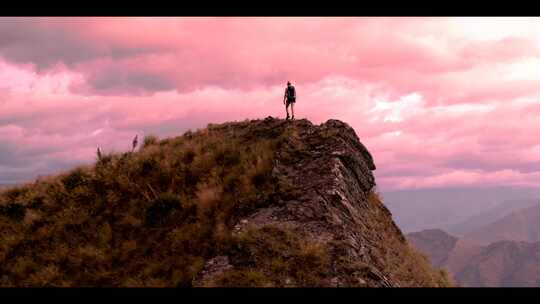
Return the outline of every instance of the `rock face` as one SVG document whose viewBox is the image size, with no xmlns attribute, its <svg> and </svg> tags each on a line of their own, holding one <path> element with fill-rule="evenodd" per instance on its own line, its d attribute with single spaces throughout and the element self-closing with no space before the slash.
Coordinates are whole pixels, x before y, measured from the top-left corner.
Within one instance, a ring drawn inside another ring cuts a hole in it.
<svg viewBox="0 0 540 304">
<path fill-rule="evenodd" d="M 324 244 L 330 247 L 333 272 L 325 286 L 353 286 L 394 287 L 411 285 L 416 286 L 423 285 L 434 286 L 438 284 L 433 277 L 404 279 L 398 271 L 399 265 L 410 264 L 413 272 L 424 261 L 413 261 L 406 240 L 398 227 L 393 222 L 389 211 L 375 195 L 374 190 L 376 184 L 372 172 L 376 167 L 371 155 L 350 126 L 338 120 L 330 120 L 318 126 L 306 120 L 286 121 L 268 118 L 258 123 L 254 136 L 276 136 L 290 130 L 289 136 L 276 154 L 272 175 L 280 185 L 286 185 L 291 190 L 279 192 L 275 203 L 254 213 L 238 222 L 234 232 L 238 234 L 248 227 L 252 229 L 268 226 L 287 228 L 301 234 L 312 243 Z M 234 268 L 234 265 L 222 265 L 228 258 L 222 256 L 217 259 L 223 263 L 209 262 L 196 283 L 202 286 L 223 268 Z M 346 265 L 339 265 L 340 259 L 345 259 L 352 264 Z"/>
</svg>

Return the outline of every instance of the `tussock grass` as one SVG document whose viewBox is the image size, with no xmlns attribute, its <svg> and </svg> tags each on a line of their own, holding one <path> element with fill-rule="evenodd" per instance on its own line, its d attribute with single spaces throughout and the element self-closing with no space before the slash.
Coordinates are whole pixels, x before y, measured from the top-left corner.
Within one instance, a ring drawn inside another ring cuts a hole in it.
<svg viewBox="0 0 540 304">
<path fill-rule="evenodd" d="M 302 233 L 293 230 L 271 226 L 264 226 L 260 228 L 250 227 L 239 235 L 229 239 L 227 251 L 234 266 L 234 270 L 224 272 L 212 282 L 208 283 L 209 286 L 244 287 L 271 287 L 300 286 L 309 287 L 324 286 L 328 284 L 326 280 L 331 271 L 331 264 L 327 248 L 321 244 L 315 244 L 308 241 Z"/>
<path fill-rule="evenodd" d="M 80 167 L 63 174 L 39 180 L 33 183 L 0 192 L 0 286 L 191 286 L 193 278 L 203 266 L 206 259 L 224 247 L 230 235 L 231 226 L 238 217 L 248 214 L 258 207 L 270 203 L 265 194 L 273 190 L 275 185 L 270 179 L 274 151 L 282 138 L 252 138 L 247 143 L 244 137 L 227 131 L 227 125 L 213 125 L 205 129 L 160 141 L 156 136 L 147 136 L 140 151 L 133 153 L 106 154 L 93 165 Z"/>
</svg>

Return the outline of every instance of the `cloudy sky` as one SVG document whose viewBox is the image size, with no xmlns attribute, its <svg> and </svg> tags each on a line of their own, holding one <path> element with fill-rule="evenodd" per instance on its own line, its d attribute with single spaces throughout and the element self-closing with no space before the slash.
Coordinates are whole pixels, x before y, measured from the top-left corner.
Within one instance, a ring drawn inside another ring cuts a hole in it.
<svg viewBox="0 0 540 304">
<path fill-rule="evenodd" d="M 298 88 L 297 117 L 320 123 L 332 118 L 343 120 L 353 126 L 361 140 L 373 154 L 377 167 L 376 178 L 382 190 L 428 187 L 501 185 L 539 186 L 540 179 L 540 19 L 534 18 L 5 18 L 0 18 L 0 184 L 24 181 L 70 168 L 78 164 L 93 162 L 98 144 L 106 151 L 126 151 L 134 135 L 154 134 L 164 137 L 218 122 L 283 115 L 282 94 L 286 81 L 291 80 Z"/>
</svg>

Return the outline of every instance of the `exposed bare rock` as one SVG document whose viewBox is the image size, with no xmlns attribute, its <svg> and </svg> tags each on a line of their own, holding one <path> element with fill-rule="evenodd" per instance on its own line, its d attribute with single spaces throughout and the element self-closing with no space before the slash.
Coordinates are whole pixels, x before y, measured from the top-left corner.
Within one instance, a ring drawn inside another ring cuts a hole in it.
<svg viewBox="0 0 540 304">
<path fill-rule="evenodd" d="M 253 229 L 270 226 L 286 229 L 302 236 L 311 243 L 321 244 L 329 249 L 333 272 L 327 275 L 330 279 L 322 286 L 365 286 L 392 287 L 418 285 L 436 285 L 435 282 L 404 281 L 394 268 L 401 264 L 410 262 L 406 252 L 408 248 L 406 240 L 398 227 L 392 221 L 391 214 L 374 193 L 375 181 L 372 172 L 376 167 L 372 156 L 349 125 L 337 120 L 330 120 L 318 126 L 304 120 L 290 122 L 268 118 L 248 127 L 253 129 L 246 133 L 248 138 L 252 136 L 277 136 L 284 133 L 288 136 L 276 154 L 272 174 L 279 188 L 273 203 L 239 221 L 234 230 L 234 234 L 240 234 L 248 228 Z M 287 285 L 295 284 L 288 279 Z"/>
</svg>

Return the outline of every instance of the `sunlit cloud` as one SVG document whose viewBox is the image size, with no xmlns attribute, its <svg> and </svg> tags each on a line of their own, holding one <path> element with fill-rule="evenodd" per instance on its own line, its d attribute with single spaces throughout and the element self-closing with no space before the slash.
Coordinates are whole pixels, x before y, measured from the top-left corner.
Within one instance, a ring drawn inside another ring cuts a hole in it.
<svg viewBox="0 0 540 304">
<path fill-rule="evenodd" d="M 340 119 L 350 124 L 375 158 L 377 182 L 382 189 L 434 187 L 453 185 L 498 185 L 537 186 L 540 169 L 540 151 L 536 136 L 540 131 L 540 18 L 119 18 L 1 18 L 0 26 L 0 183 L 28 180 L 95 160 L 95 150 L 98 145 L 105 151 L 127 151 L 134 134 L 172 136 L 213 123 L 285 115 L 281 100 L 285 82 L 290 79 L 298 89 L 297 115 L 319 124 L 331 118 Z"/>
</svg>

